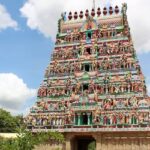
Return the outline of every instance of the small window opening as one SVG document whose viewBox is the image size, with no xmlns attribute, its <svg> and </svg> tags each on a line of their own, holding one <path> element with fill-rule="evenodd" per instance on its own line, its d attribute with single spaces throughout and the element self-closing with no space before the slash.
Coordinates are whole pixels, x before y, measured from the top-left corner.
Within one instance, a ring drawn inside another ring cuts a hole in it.
<svg viewBox="0 0 150 150">
<path fill-rule="evenodd" d="M 67 92 L 69 91 L 65 90 L 65 94 L 69 93 Z"/>
<path fill-rule="evenodd" d="M 92 35 L 90 31 L 87 35 L 89 40 L 90 39 L 92 38 Z"/>
<path fill-rule="evenodd" d="M 84 84 L 83 87 L 83 91 L 88 90 L 88 84 Z"/>
<path fill-rule="evenodd" d="M 89 48 L 87 48 L 86 51 L 90 56 L 91 53 L 91 49 Z"/>
<path fill-rule="evenodd" d="M 84 71 L 84 66 L 83 64 L 81 70 Z"/>
<path fill-rule="evenodd" d="M 112 36 L 115 37 L 115 32 L 112 32 Z"/>
<path fill-rule="evenodd" d="M 75 87 L 74 88 L 73 86 L 72 91 L 75 92 Z"/>
<path fill-rule="evenodd" d="M 89 64 L 86 64 L 85 67 L 85 71 L 89 72 L 90 71 L 90 67 Z"/>
<path fill-rule="evenodd" d="M 84 114 L 82 115 L 83 119 L 83 125 L 88 125 L 88 118 L 87 114 L 82 113 Z"/>
</svg>

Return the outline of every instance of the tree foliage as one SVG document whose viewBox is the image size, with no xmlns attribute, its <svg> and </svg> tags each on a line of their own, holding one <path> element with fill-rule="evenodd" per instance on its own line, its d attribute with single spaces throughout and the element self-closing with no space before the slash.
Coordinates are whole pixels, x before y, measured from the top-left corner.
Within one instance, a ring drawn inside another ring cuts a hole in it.
<svg viewBox="0 0 150 150">
<path fill-rule="evenodd" d="M 8 112 L 2 109 L 0 109 L 0 132 L 3 133 L 10 133 L 14 132 L 19 134 L 18 135 L 17 138 L 13 139 L 5 139 L 1 137 L 0 138 L 0 150 L 30 150 L 34 149 L 35 146 L 50 141 L 64 142 L 64 138 L 63 135 L 57 132 L 41 132 L 33 133 L 30 131 L 26 130 L 25 125 L 23 122 L 23 117 L 21 116 L 13 116 Z"/>
<path fill-rule="evenodd" d="M 96 150 L 96 142 L 94 141 L 92 142 L 88 145 L 88 150 Z"/>
<path fill-rule="evenodd" d="M 19 128 L 23 123 L 23 117 L 21 116 L 13 116 L 8 112 L 2 109 L 0 109 L 0 133 L 11 133 L 16 132 L 17 128 Z"/>
<path fill-rule="evenodd" d="M 1 150 L 33 150 L 36 145 L 43 144 L 47 142 L 52 140 L 62 143 L 64 142 L 64 138 L 63 135 L 57 132 L 39 132 L 34 134 L 29 131 L 24 130 L 20 130 L 19 134 L 18 132 L 18 137 L 14 139 L 6 139 L 0 138 L 0 140 Z"/>
</svg>

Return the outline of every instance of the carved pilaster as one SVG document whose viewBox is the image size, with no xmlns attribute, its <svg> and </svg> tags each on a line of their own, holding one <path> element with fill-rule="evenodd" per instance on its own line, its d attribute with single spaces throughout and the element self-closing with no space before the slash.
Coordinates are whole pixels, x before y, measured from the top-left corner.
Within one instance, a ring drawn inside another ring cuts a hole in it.
<svg viewBox="0 0 150 150">
<path fill-rule="evenodd" d="M 71 143 L 69 139 L 66 139 L 66 149 L 64 150 L 71 150 Z"/>
<path fill-rule="evenodd" d="M 140 143 L 139 141 L 140 146 L 139 146 L 141 150 L 143 145 L 142 138 L 140 138 Z"/>
<path fill-rule="evenodd" d="M 81 113 L 77 113 L 77 118 L 78 116 L 77 121 L 77 125 L 81 125 Z"/>
<path fill-rule="evenodd" d="M 90 125 L 90 117 L 91 113 L 87 113 L 88 117 L 88 125 Z"/>
<path fill-rule="evenodd" d="M 150 139 L 148 139 L 148 150 L 150 149 Z"/>
<path fill-rule="evenodd" d="M 73 139 L 74 135 L 69 134 L 65 136 L 67 137 L 64 139 L 66 139 L 65 142 L 65 150 L 71 150 L 71 140 Z"/>
<path fill-rule="evenodd" d="M 94 139 L 95 137 L 96 143 L 96 150 L 102 150 L 102 136 L 100 135 L 93 135 Z"/>
</svg>

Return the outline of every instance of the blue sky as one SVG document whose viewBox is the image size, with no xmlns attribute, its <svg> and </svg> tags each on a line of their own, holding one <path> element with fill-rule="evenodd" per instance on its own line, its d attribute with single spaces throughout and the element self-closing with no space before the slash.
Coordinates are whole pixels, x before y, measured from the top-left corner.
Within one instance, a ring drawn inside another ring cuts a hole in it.
<svg viewBox="0 0 150 150">
<path fill-rule="evenodd" d="M 19 13 L 19 9 L 24 5 L 25 0 L 13 0 L 12 1 L 8 0 L 0 0 L 1 4 L 3 4 L 9 12 L 11 14 L 12 18 L 16 20 L 18 23 L 18 29 L 16 30 L 9 28 L 5 30 L 0 32 L 0 47 L 1 57 L 0 55 L 1 65 L 0 72 L 12 72 L 16 74 L 20 77 L 23 78 L 29 87 L 36 88 L 38 87 L 43 77 L 44 70 L 48 63 L 50 59 L 50 51 L 53 47 L 53 43 L 51 42 L 50 38 L 45 38 L 42 34 L 35 30 L 32 30 L 26 26 L 26 19 L 22 17 L 20 11 Z M 32 78 L 32 83 L 31 81 Z"/>
<path fill-rule="evenodd" d="M 31 30 L 26 24 L 26 19 L 22 17 L 20 12 L 19 10 L 23 5 L 26 2 L 23 0 L 11 0 L 13 1 L 7 0 L 0 0 L 0 4 L 2 4 L 7 10 L 11 16 L 18 24 L 17 29 L 9 28 L 0 31 L 0 63 L 1 61 L 0 73 L 13 73 L 19 78 L 23 79 L 24 83 L 29 87 L 27 88 L 37 89 L 39 86 L 43 78 L 45 69 L 49 62 L 50 58 L 50 51 L 52 50 L 53 44 L 53 43 L 50 38 L 45 38 L 45 36 L 39 32 L 35 30 Z M 23 112 L 26 107 L 31 106 L 36 99 L 32 98 L 26 103 L 22 105 L 18 108 L 21 113 Z M 8 107 L 8 110 L 12 112 L 17 113 L 17 112 L 12 109 Z M 4 109 L 6 107 L 7 110 L 7 106 L 4 105 Z M 3 105 L 0 104 L 1 108 Z M 11 100 L 14 101 L 16 100 Z"/>
<path fill-rule="evenodd" d="M 2 18 L 0 21 L 0 94 L 0 107 L 4 108 L 10 111 L 15 114 L 21 113 L 25 113 L 33 104 L 36 100 L 36 90 L 39 86 L 42 81 L 44 74 L 44 72 L 50 60 L 50 54 L 54 46 L 55 35 L 57 31 L 57 21 L 62 11 L 67 10 L 67 11 L 77 9 L 80 7 L 84 9 L 91 7 L 91 0 L 87 0 L 88 2 L 83 1 L 80 5 L 78 4 L 79 0 L 75 1 L 71 0 L 66 0 L 66 5 L 64 5 L 64 0 L 58 0 L 57 2 L 53 0 L 49 1 L 50 0 L 0 0 L 0 4 L 6 11 L 10 18 L 5 25 Z M 129 11 L 128 11 L 131 30 L 135 43 L 135 48 L 137 46 L 138 56 L 143 72 L 146 77 L 148 88 L 150 84 L 150 71 L 149 67 L 150 61 L 150 41 L 146 40 L 150 37 L 149 34 L 150 34 L 149 25 L 146 29 L 145 23 L 146 24 L 150 25 L 150 21 L 144 18 L 138 22 L 138 18 L 135 11 L 140 7 L 147 8 L 142 14 L 147 13 L 145 11 L 149 11 L 150 5 L 148 6 L 143 4 L 142 6 L 140 0 L 132 0 L 135 2 L 128 2 L 127 0 L 123 0 L 129 3 Z M 14 89 L 16 83 L 16 87 L 22 89 L 22 94 L 19 95 L 17 90 Z M 1 6 L 0 9 L 0 18 L 2 17 L 3 13 Z M 133 4 L 137 3 L 137 8 L 133 9 Z M 11 90 L 12 92 L 9 91 L 11 96 L 8 96 L 8 90 Z M 119 3 L 115 1 L 111 1 L 113 6 L 114 2 Z M 9 25 L 9 22 L 15 23 Z M 143 1 L 148 2 L 148 0 Z M 13 94 L 16 96 L 14 98 Z"/>
</svg>

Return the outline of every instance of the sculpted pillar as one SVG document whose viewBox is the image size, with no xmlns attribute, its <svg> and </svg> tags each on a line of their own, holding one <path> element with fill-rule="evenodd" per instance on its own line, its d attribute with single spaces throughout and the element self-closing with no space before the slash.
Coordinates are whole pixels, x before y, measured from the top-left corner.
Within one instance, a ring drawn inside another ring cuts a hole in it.
<svg viewBox="0 0 150 150">
<path fill-rule="evenodd" d="M 73 135 L 66 135 L 65 146 L 65 150 L 71 150 L 72 149 L 71 142 L 72 138 L 73 140 Z"/>
<path fill-rule="evenodd" d="M 102 136 L 100 135 L 94 135 L 93 137 L 95 138 L 96 142 L 96 150 L 102 150 Z"/>
<path fill-rule="evenodd" d="M 71 150 L 71 143 L 69 139 L 66 139 L 66 149 L 64 150 Z"/>
<path fill-rule="evenodd" d="M 90 125 L 90 115 L 92 114 L 88 113 L 87 112 L 88 118 L 88 125 Z"/>
</svg>

